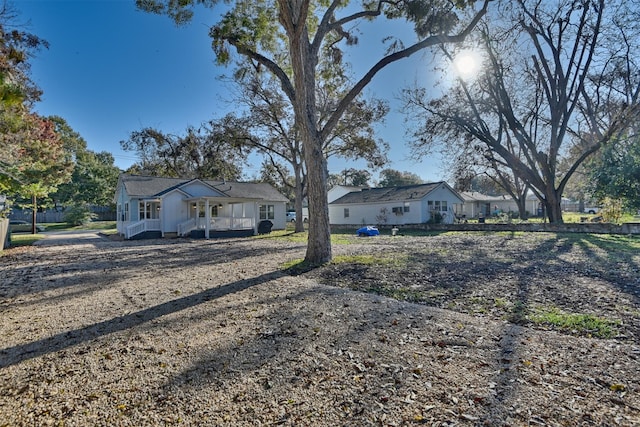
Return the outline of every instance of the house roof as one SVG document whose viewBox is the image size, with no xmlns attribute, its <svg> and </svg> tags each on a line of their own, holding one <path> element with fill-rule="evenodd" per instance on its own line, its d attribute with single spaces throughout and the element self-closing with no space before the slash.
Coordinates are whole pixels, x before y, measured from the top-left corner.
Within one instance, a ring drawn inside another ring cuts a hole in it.
<svg viewBox="0 0 640 427">
<path fill-rule="evenodd" d="M 487 195 L 482 193 L 476 192 L 461 192 L 460 194 L 465 201 L 466 202 L 478 201 L 489 202 L 510 201 L 514 200 L 509 196 L 503 195 L 495 196 Z"/>
<path fill-rule="evenodd" d="M 333 204 L 349 204 L 368 203 L 383 202 L 416 200 L 420 200 L 436 189 L 442 186 L 448 189 L 462 201 L 464 200 L 447 184 L 443 181 L 439 182 L 395 187 L 388 187 L 364 189 L 348 193 L 338 199 L 330 203 Z"/>
<path fill-rule="evenodd" d="M 193 182 L 201 182 L 209 186 L 227 197 L 287 202 L 289 200 L 268 183 L 254 183 L 177 178 L 171 178 L 121 174 L 119 180 L 124 187 L 129 196 L 137 198 L 152 198 L 159 197 L 173 190 L 180 190 L 187 184 Z"/>
</svg>

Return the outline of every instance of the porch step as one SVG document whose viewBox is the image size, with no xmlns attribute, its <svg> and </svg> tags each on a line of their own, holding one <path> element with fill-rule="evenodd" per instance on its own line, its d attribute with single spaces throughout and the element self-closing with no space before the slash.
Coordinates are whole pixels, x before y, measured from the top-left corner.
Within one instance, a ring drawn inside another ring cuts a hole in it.
<svg viewBox="0 0 640 427">
<path fill-rule="evenodd" d="M 218 231 L 210 230 L 210 238 L 236 237 L 246 237 L 253 236 L 254 232 L 251 228 L 246 230 L 230 230 Z M 205 238 L 205 230 L 192 230 L 189 237 L 196 239 L 201 239 Z"/>
<path fill-rule="evenodd" d="M 130 240 L 154 239 L 156 239 L 162 238 L 162 232 L 160 231 L 146 231 L 135 235 L 130 238 Z"/>
</svg>

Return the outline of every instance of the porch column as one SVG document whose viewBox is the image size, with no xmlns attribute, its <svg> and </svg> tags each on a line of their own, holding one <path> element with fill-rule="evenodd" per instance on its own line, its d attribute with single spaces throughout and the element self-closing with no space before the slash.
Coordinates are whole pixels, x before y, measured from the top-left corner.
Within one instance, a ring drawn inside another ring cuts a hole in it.
<svg viewBox="0 0 640 427">
<path fill-rule="evenodd" d="M 258 202 L 254 202 L 254 222 L 253 226 L 254 230 L 254 235 L 257 235 L 258 233 L 258 221 L 260 212 L 259 211 L 259 207 Z"/>
<path fill-rule="evenodd" d="M 209 235 L 210 227 L 210 222 L 211 220 L 210 215 L 210 211 L 209 198 L 205 199 L 205 220 L 206 224 L 205 233 L 205 238 L 208 239 L 210 238 L 210 233 Z"/>
</svg>

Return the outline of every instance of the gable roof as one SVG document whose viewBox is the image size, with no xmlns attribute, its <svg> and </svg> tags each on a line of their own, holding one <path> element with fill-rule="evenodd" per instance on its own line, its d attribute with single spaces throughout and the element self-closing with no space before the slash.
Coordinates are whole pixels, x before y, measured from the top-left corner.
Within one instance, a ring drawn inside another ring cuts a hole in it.
<svg viewBox="0 0 640 427">
<path fill-rule="evenodd" d="M 194 182 L 201 182 L 227 197 L 266 200 L 280 202 L 286 202 L 289 200 L 268 183 L 255 183 L 220 181 L 195 179 L 173 178 L 120 174 L 119 181 L 118 192 L 122 185 L 128 195 L 135 198 L 154 198 L 159 197 L 173 190 L 180 190 L 188 184 Z"/>
<path fill-rule="evenodd" d="M 422 199 L 437 188 L 443 186 L 452 192 L 462 202 L 463 200 L 445 181 L 440 182 L 394 187 L 390 187 L 363 189 L 359 191 L 355 191 L 348 193 L 334 201 L 330 204 L 355 204 L 398 201 L 418 200 Z"/>
</svg>

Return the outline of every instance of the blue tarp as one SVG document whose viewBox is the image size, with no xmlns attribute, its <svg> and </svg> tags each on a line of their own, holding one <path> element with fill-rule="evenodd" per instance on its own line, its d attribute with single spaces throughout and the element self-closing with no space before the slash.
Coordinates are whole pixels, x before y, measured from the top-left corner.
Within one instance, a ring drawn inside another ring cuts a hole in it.
<svg viewBox="0 0 640 427">
<path fill-rule="evenodd" d="M 379 230 L 376 227 L 372 226 L 368 226 L 360 228 L 355 232 L 359 236 L 376 236 L 380 234 Z"/>
</svg>

